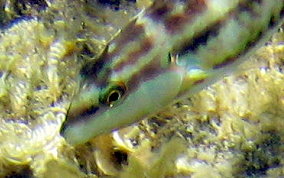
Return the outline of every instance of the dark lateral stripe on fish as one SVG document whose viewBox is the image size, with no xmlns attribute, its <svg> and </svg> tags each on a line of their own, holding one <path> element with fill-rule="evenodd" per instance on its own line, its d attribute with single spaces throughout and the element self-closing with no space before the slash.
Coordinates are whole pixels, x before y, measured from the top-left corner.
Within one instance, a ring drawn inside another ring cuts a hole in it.
<svg viewBox="0 0 284 178">
<path fill-rule="evenodd" d="M 194 18 L 203 12 L 207 8 L 205 0 L 192 0 L 194 1 L 189 1 L 188 4 L 183 5 L 185 6 L 183 12 L 178 13 L 169 15 L 165 20 L 165 26 L 168 33 L 173 34 L 177 34 L 181 31 L 183 30 L 184 26 L 191 22 Z"/>
<path fill-rule="evenodd" d="M 132 74 L 131 78 L 129 78 L 129 80 L 127 83 L 129 89 L 129 93 L 130 93 L 135 90 L 140 86 L 140 84 L 152 79 L 153 78 L 154 78 L 162 73 L 162 71 L 165 71 L 165 69 L 160 67 L 160 60 L 155 60 L 155 59 L 151 61 L 149 63 L 139 70 Z M 159 59 L 160 57 L 161 56 L 156 56 L 155 58 Z M 160 70 L 157 70 L 158 69 Z"/>
<path fill-rule="evenodd" d="M 188 1 L 186 5 L 185 3 L 185 8 L 186 6 L 185 10 L 186 14 L 191 14 L 189 15 L 199 13 L 203 11 L 207 5 L 207 0 L 190 0 L 192 1 Z"/>
<path fill-rule="evenodd" d="M 262 30 L 260 30 L 255 38 L 255 39 L 252 40 L 247 42 L 245 49 L 240 52 L 240 53 L 233 57 L 229 57 L 223 61 L 224 62 L 218 64 L 214 66 L 213 65 L 213 69 L 217 69 L 224 68 L 224 67 L 229 65 L 233 63 L 241 56 L 245 54 L 255 47 L 258 42 L 265 36 L 266 32 L 274 28 L 278 25 L 279 25 L 278 20 L 276 20 L 274 14 L 271 14 L 271 16 L 266 28 Z M 282 23 L 284 19 L 284 12 L 283 14 L 284 9 L 284 5 L 283 4 L 282 9 L 280 12 L 280 17 L 278 18 L 282 19 Z M 258 3 L 260 3 L 260 0 L 257 0 Z"/>
<path fill-rule="evenodd" d="M 175 52 L 182 56 L 183 55 L 187 53 L 193 52 L 197 50 L 201 46 L 205 46 L 210 39 L 216 37 L 221 28 L 223 28 L 223 23 L 225 19 L 221 19 L 221 20 L 216 22 L 206 29 L 207 30 L 202 32 L 194 38 L 189 41 L 185 42 L 186 43 L 181 46 L 185 46 L 177 51 L 179 52 Z"/>
<path fill-rule="evenodd" d="M 144 24 L 138 24 L 136 23 L 137 19 L 135 19 L 125 27 L 122 31 L 117 37 L 117 38 L 112 41 L 111 44 L 115 45 L 114 50 L 109 52 L 109 58 L 111 58 L 118 55 L 121 51 L 127 44 L 140 38 L 140 36 L 145 34 Z"/>
<path fill-rule="evenodd" d="M 112 42 L 115 46 L 114 50 L 110 52 L 108 52 L 108 47 L 106 50 L 99 58 L 92 62 L 87 64 L 83 67 L 81 71 L 81 76 L 89 78 L 87 79 L 97 78 L 95 79 L 100 79 L 103 81 L 100 83 L 103 83 L 110 73 L 110 68 L 109 64 L 113 64 L 113 60 L 117 60 L 116 56 L 120 57 L 121 53 L 127 44 L 136 40 L 138 41 L 140 40 L 140 36 L 145 34 L 144 28 L 143 25 L 134 23 L 137 20 L 135 20 L 126 26 L 125 30 L 120 34 L 128 34 L 126 35 L 120 35 L 114 40 Z M 143 50 L 142 48 L 141 51 Z"/>
<path fill-rule="evenodd" d="M 228 13 L 228 15 L 221 19 L 220 19 L 206 28 L 205 31 L 203 31 L 196 35 L 197 36 L 184 43 L 180 49 L 179 50 L 178 48 L 178 52 L 174 52 L 179 54 L 182 55 L 186 53 L 191 53 L 198 49 L 201 46 L 206 46 L 207 42 L 211 39 L 217 36 L 224 27 L 225 23 L 237 14 L 241 12 L 245 11 L 251 14 L 255 14 L 254 9 L 251 7 L 245 6 L 247 5 L 243 3 L 240 3 L 240 6 Z M 259 3 L 260 3 L 261 0 L 255 0 Z"/>
<path fill-rule="evenodd" d="M 174 7 L 172 3 L 172 2 L 167 1 L 165 3 L 158 0 L 156 1 L 155 1 L 153 5 L 147 10 L 146 11 L 146 17 L 147 17 L 154 20 L 153 21 L 159 22 L 164 20 L 165 17 L 172 11 Z"/>
<path fill-rule="evenodd" d="M 115 44 L 114 50 L 110 51 L 109 53 L 107 48 L 106 50 L 107 50 L 100 58 L 96 59 L 93 63 L 94 64 L 88 63 L 82 70 L 81 75 L 86 76 L 91 76 L 98 77 L 100 72 L 106 73 L 103 71 L 108 70 L 108 65 L 106 64 L 110 64 L 116 59 L 115 56 L 119 56 L 125 47 L 126 44 L 135 40 L 139 40 L 136 38 L 138 38 L 145 33 L 143 25 L 135 24 L 135 19 L 134 21 L 127 25 L 125 29 L 124 28 L 123 33 L 119 34 L 117 38 L 111 42 L 114 46 Z M 123 34 L 127 34 L 128 35 L 123 35 Z"/>
<path fill-rule="evenodd" d="M 167 1 L 164 3 L 159 2 L 161 1 L 157 1 L 146 15 L 146 17 L 150 18 L 153 22 L 159 23 L 164 25 L 166 30 L 169 34 L 175 34 L 179 33 L 179 31 L 183 29 L 183 26 L 189 23 L 195 17 L 202 13 L 202 11 L 206 9 L 207 8 L 205 0 L 193 0 L 186 3 L 186 2 L 179 1 L 173 0 L 175 1 Z M 184 9 L 180 12 L 173 12 L 175 7 L 177 6 L 177 4 L 183 5 Z"/>
<path fill-rule="evenodd" d="M 100 58 L 95 61 L 90 62 L 83 66 L 83 67 L 80 72 L 80 75 L 84 78 L 97 78 L 98 76 L 98 74 L 105 65 L 105 61 Z"/>
<path fill-rule="evenodd" d="M 125 54 L 126 58 L 122 59 L 120 59 L 119 63 L 117 63 L 114 67 L 113 65 L 113 69 L 116 73 L 117 72 L 123 69 L 123 67 L 124 67 L 128 65 L 134 65 L 140 58 L 146 54 L 155 47 L 153 44 L 153 39 L 151 39 L 155 37 L 153 37 L 149 36 L 144 38 L 141 43 L 138 47 L 138 48 L 134 50 L 129 52 L 129 54 Z"/>
</svg>

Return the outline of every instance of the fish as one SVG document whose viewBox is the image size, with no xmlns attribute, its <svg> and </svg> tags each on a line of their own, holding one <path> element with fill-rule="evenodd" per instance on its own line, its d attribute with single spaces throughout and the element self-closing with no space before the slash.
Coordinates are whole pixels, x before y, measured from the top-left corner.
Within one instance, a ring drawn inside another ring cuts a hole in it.
<svg viewBox="0 0 284 178">
<path fill-rule="evenodd" d="M 129 22 L 113 40 L 109 42 L 103 53 L 98 59 L 88 63 L 80 71 L 80 88 L 73 98 L 67 113 L 66 119 L 63 123 L 60 133 L 70 145 L 79 145 L 87 142 L 98 135 L 105 134 L 134 123 L 144 118 L 151 116 L 160 111 L 165 107 L 185 97 L 191 96 L 215 82 L 226 73 L 231 71 L 268 40 L 284 21 L 284 0 L 156 0 L 150 7 L 146 9 Z"/>
</svg>

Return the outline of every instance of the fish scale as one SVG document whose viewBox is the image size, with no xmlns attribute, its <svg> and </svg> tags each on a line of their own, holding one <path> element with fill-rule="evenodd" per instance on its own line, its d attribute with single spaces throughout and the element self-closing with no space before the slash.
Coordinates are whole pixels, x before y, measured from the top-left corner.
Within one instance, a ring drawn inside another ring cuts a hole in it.
<svg viewBox="0 0 284 178">
<path fill-rule="evenodd" d="M 100 58 L 82 68 L 81 77 L 81 89 L 74 97 L 67 114 L 66 120 L 63 124 L 61 131 L 62 136 L 72 145 L 76 145 L 84 143 L 96 136 L 128 125 L 156 113 L 166 106 L 185 96 L 191 95 L 214 82 L 227 71 L 233 70 L 242 61 L 266 41 L 283 21 L 284 11 L 284 0 L 170 0 L 156 0 L 153 5 L 141 13 L 123 29 L 119 35 L 111 41 Z"/>
</svg>

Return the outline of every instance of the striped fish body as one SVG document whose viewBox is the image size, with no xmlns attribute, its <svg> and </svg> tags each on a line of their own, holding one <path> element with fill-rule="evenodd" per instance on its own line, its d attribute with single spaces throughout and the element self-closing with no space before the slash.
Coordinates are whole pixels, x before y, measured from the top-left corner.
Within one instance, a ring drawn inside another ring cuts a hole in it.
<svg viewBox="0 0 284 178">
<path fill-rule="evenodd" d="M 233 68 L 238 64 L 267 39 L 279 24 L 283 23 L 284 15 L 284 0 L 168 0 L 158 0 L 148 9 L 139 15 L 125 27 L 117 37 L 110 43 L 101 57 L 83 68 L 81 73 L 82 81 L 81 89 L 73 100 L 62 128 L 61 133 L 69 143 L 75 145 L 84 143 L 95 136 L 128 125 L 149 115 L 154 114 L 165 106 L 175 101 L 181 97 L 198 91 L 214 81 L 221 74 Z"/>
</svg>

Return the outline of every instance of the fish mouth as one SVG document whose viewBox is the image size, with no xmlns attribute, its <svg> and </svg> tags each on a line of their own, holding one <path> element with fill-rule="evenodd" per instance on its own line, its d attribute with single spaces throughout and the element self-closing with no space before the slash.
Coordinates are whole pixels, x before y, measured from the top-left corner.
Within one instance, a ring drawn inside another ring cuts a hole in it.
<svg viewBox="0 0 284 178">
<path fill-rule="evenodd" d="M 67 113 L 65 121 L 62 124 L 60 131 L 60 135 L 64 137 L 65 133 L 66 133 L 66 129 L 80 123 L 85 122 L 86 122 L 87 119 L 95 115 L 98 111 L 100 107 L 96 106 L 92 106 L 88 108 L 82 108 L 79 110 L 72 110 L 70 109 L 72 106 L 69 109 Z"/>
</svg>

